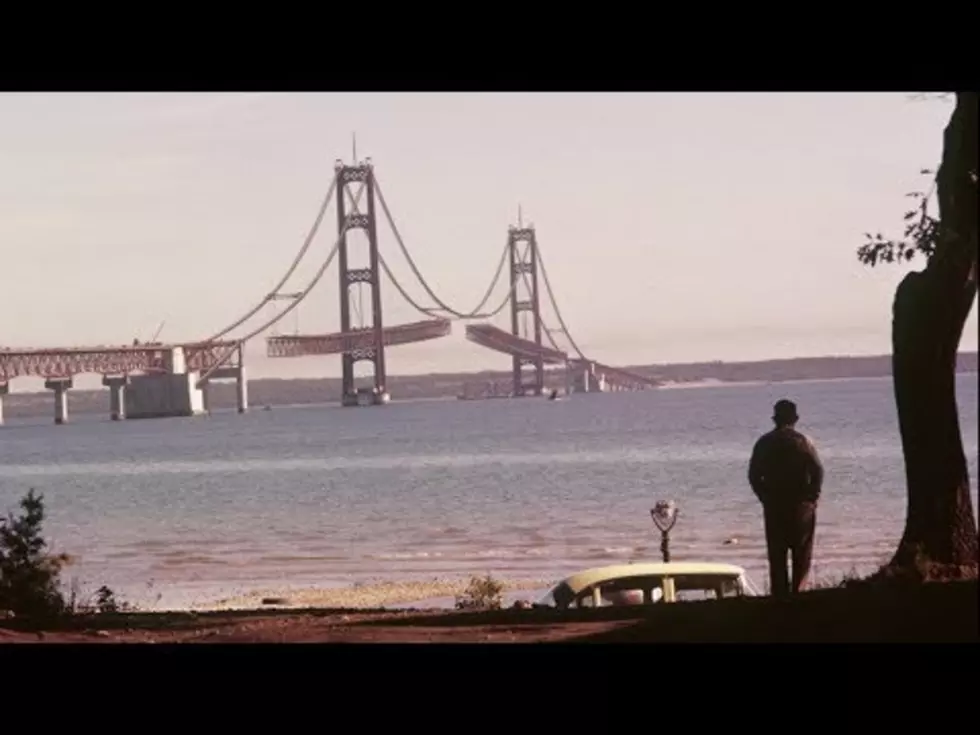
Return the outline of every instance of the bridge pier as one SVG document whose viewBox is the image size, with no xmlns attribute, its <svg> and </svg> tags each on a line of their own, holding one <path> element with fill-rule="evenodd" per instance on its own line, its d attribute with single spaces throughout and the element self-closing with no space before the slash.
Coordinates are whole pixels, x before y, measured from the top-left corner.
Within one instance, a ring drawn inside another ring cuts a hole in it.
<svg viewBox="0 0 980 735">
<path fill-rule="evenodd" d="M 597 374 L 595 363 L 591 362 L 576 361 L 573 382 L 575 392 L 585 393 L 600 392 L 607 392 L 610 388 L 604 375 Z"/>
<path fill-rule="evenodd" d="M 9 394 L 9 383 L 5 381 L 0 383 L 0 426 L 2 426 L 4 422 L 4 414 L 3 397 Z"/>
<path fill-rule="evenodd" d="M 238 373 L 236 377 L 236 390 L 237 410 L 239 414 L 245 413 L 248 409 L 248 389 L 246 375 L 246 368 L 242 364 L 238 369 Z"/>
<path fill-rule="evenodd" d="M 54 391 L 55 402 L 54 405 L 54 423 L 59 426 L 68 422 L 68 407 L 67 396 L 68 390 L 73 387 L 73 380 L 70 376 L 66 378 L 51 378 L 45 381 L 45 388 Z"/>
<path fill-rule="evenodd" d="M 117 376 L 112 376 L 104 375 L 102 379 L 102 385 L 110 388 L 110 419 L 116 421 L 121 420 L 125 418 L 125 407 L 124 392 L 126 387 L 129 383 L 129 378 L 127 375 Z"/>
<path fill-rule="evenodd" d="M 221 368 L 214 371 L 202 388 L 204 410 L 209 413 L 211 409 L 209 390 L 212 381 L 234 379 L 236 382 L 236 401 L 238 413 L 242 414 L 248 411 L 248 391 L 246 369 L 243 364 L 237 367 Z"/>
</svg>

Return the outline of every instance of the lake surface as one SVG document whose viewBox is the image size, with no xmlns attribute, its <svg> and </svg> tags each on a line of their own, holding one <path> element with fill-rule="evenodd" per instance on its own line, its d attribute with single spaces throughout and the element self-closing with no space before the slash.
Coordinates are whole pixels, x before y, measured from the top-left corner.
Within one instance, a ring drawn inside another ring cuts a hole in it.
<svg viewBox="0 0 980 735">
<path fill-rule="evenodd" d="M 682 510 L 671 541 L 675 559 L 707 558 L 743 564 L 761 587 L 767 576 L 760 509 L 746 482 L 747 459 L 756 436 L 770 428 L 771 405 L 782 396 L 798 401 L 802 430 L 814 439 L 828 472 L 817 528 L 814 573 L 823 580 L 872 569 L 888 558 L 902 531 L 905 512 L 904 473 L 890 378 L 672 389 L 634 393 L 576 395 L 554 403 L 543 399 L 416 402 L 360 409 L 325 406 L 286 407 L 192 418 L 113 422 L 98 416 L 73 416 L 70 425 L 54 426 L 50 420 L 10 421 L 0 429 L 0 510 L 12 510 L 30 487 L 44 495 L 48 512 L 45 534 L 57 549 L 79 557 L 66 574 L 92 590 L 105 583 L 127 600 L 150 607 L 184 607 L 254 590 L 459 577 L 489 573 L 502 578 L 551 580 L 583 567 L 659 556 L 659 539 L 648 512 L 658 499 L 674 499 Z M 977 375 L 958 376 L 960 410 L 975 499 L 977 467 Z"/>
</svg>

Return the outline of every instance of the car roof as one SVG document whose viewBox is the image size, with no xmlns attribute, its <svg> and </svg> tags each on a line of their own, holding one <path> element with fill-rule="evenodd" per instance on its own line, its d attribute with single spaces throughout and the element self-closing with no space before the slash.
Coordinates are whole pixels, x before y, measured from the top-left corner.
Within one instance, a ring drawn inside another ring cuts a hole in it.
<svg viewBox="0 0 980 735">
<path fill-rule="evenodd" d="M 592 585 L 613 579 L 642 576 L 671 576 L 686 575 L 709 576 L 742 576 L 746 571 L 740 566 L 723 563 L 690 561 L 692 562 L 659 562 L 623 564 L 592 568 L 578 572 L 564 579 L 563 583 L 575 594 Z"/>
</svg>

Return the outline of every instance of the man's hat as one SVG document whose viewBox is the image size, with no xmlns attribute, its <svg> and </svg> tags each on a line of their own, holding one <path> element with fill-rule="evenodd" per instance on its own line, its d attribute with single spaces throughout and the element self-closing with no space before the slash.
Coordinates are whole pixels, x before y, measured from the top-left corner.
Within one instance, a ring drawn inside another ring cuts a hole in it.
<svg viewBox="0 0 980 735">
<path fill-rule="evenodd" d="M 786 399 L 780 399 L 774 406 L 774 419 L 778 421 L 792 423 L 798 420 L 797 408 L 795 403 Z"/>
</svg>

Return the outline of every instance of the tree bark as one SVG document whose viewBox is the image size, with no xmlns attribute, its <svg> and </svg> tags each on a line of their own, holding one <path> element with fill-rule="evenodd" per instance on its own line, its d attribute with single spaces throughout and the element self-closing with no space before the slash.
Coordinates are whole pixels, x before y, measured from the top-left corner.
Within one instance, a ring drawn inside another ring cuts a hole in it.
<svg viewBox="0 0 980 735">
<path fill-rule="evenodd" d="M 960 93 L 944 135 L 943 160 L 936 177 L 939 206 L 939 239 L 925 270 L 908 274 L 897 288 L 893 312 L 893 381 L 905 462 L 908 498 L 906 528 L 889 568 L 915 572 L 920 579 L 931 568 L 950 570 L 959 567 L 962 573 L 975 575 L 980 554 L 967 465 L 960 428 L 955 389 L 956 359 L 962 332 L 977 294 L 977 94 Z"/>
</svg>

